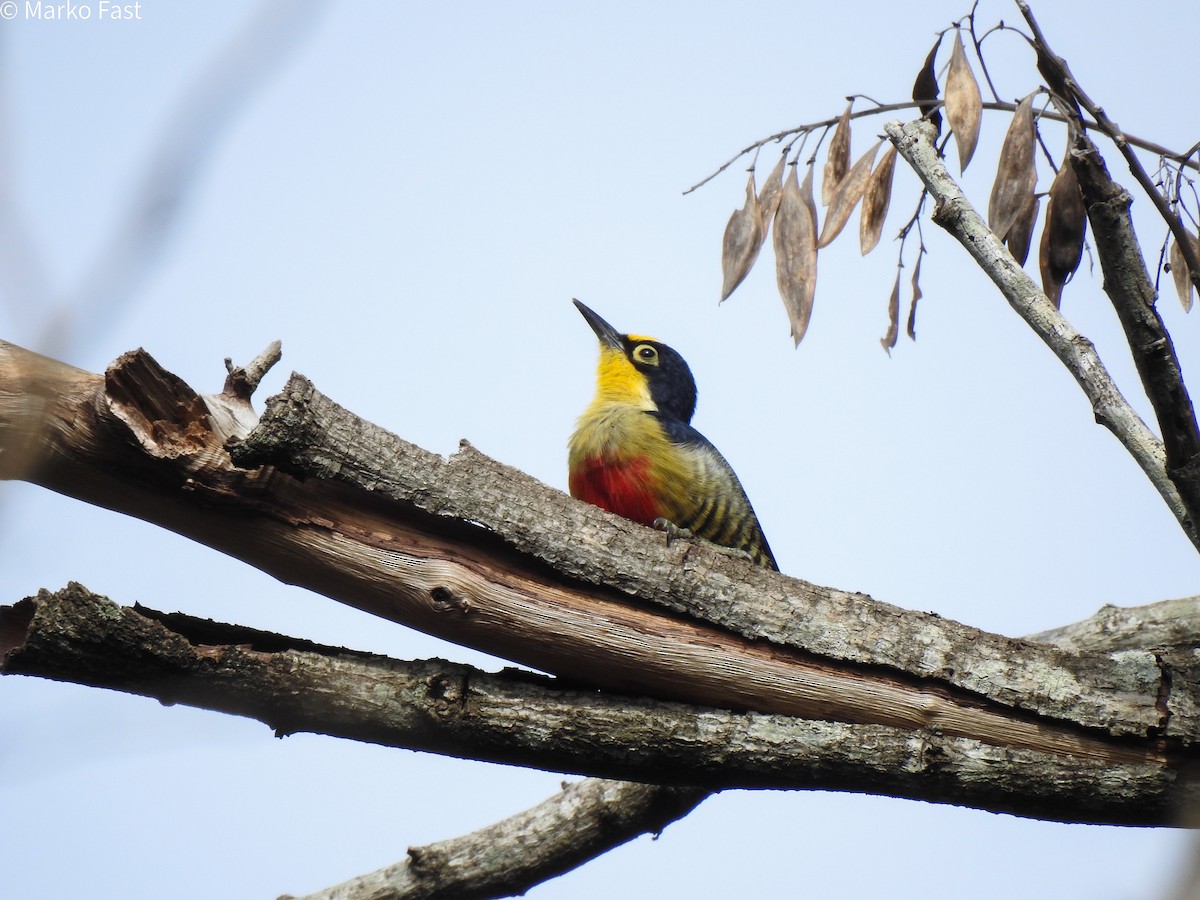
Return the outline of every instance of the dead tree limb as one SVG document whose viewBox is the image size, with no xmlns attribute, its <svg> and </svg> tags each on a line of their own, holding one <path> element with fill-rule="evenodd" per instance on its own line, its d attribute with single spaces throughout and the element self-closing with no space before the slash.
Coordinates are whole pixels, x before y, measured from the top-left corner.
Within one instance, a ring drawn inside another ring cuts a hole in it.
<svg viewBox="0 0 1200 900">
<path fill-rule="evenodd" d="M 40 675 L 258 719 L 282 736 L 303 731 L 475 759 L 606 778 L 716 790 L 732 788 L 817 789 L 872 793 L 960 805 L 1045 819 L 1102 824 L 1179 824 L 1200 798 L 1200 783 L 1180 785 L 1172 768 L 1148 757 L 1119 762 L 997 746 L 928 729 L 915 730 L 732 711 L 596 692 L 517 670 L 493 674 L 438 660 L 406 662 L 141 607 L 123 609 L 75 584 L 0 608 L 0 673 Z"/>
<path fill-rule="evenodd" d="M 18 477 L 167 527 L 292 582 L 405 624 L 549 672 L 612 690 L 717 707 L 907 728 L 930 728 L 999 745 L 1114 759 L 1134 754 L 1167 755 L 1194 742 L 1197 731 L 1186 692 L 1187 678 L 1170 678 L 1153 654 L 1078 655 L 986 633 L 932 615 L 901 610 L 862 596 L 809 584 L 682 541 L 665 548 L 659 534 L 571 499 L 468 448 L 445 461 L 343 411 L 297 375 L 250 433 L 240 433 L 249 404 L 236 395 L 200 396 L 141 352 L 123 355 L 101 378 L 0 343 L 0 447 L 0 476 Z"/>
<path fill-rule="evenodd" d="M 1104 290 L 1110 299 L 1123 330 L 1141 382 L 1154 411 L 1163 440 L 1166 470 L 1187 508 L 1193 523 L 1200 521 L 1200 431 L 1173 342 L 1156 307 L 1157 295 L 1135 232 L 1130 212 L 1132 195 L 1112 179 L 1097 148 L 1082 131 L 1073 137 L 1070 161 L 1081 189 L 1104 278 Z"/>
<path fill-rule="evenodd" d="M 996 808 L 1034 810 L 1038 788 L 1025 777 L 1043 764 L 1096 783 L 1089 795 L 1112 805 L 1093 820 L 1148 816 L 1177 825 L 1192 796 L 1200 692 L 1189 655 L 1136 650 L 1114 655 L 1075 653 L 991 634 L 766 571 L 689 543 L 663 544 L 661 535 L 581 504 L 466 447 L 448 460 L 421 450 L 344 411 L 296 375 L 259 422 L 247 399 L 271 352 L 214 396 L 199 395 L 141 351 L 124 355 L 100 377 L 0 342 L 0 477 L 19 478 L 157 523 L 275 574 L 371 612 L 564 676 L 572 682 L 658 699 L 638 702 L 703 716 L 730 735 L 745 727 L 745 767 L 736 780 L 725 772 L 730 748 L 695 757 L 687 779 L 712 786 L 787 783 L 779 773 L 798 765 L 781 747 L 808 747 L 800 782 L 878 791 L 889 770 L 900 774 L 887 791 L 960 803 L 968 793 Z M 691 808 L 667 788 L 630 795 L 645 815 L 642 829 L 662 826 L 664 810 Z M 832 760 L 866 741 L 886 767 L 833 776 Z M 559 769 L 635 775 L 616 760 L 629 754 L 626 744 L 592 760 L 558 761 Z M 1109 782 L 1140 790 L 1138 803 L 1114 801 Z M 1006 787 L 985 787 L 980 772 L 1004 772 Z M 189 679 L 173 676 L 158 686 L 178 694 Z M 668 766 L 660 756 L 637 775 L 646 778 Z M 568 721 L 589 705 L 572 697 Z M 605 800 L 588 814 L 613 815 Z M 533 762 L 546 746 L 521 750 Z"/>
<path fill-rule="evenodd" d="M 1192 596 L 1133 607 L 1104 606 L 1086 620 L 1028 636 L 1032 640 L 1054 644 L 1069 649 L 1108 653 L 1127 650 L 1162 649 L 1187 649 L 1200 646 L 1200 597 Z"/>
<path fill-rule="evenodd" d="M 689 813 L 708 792 L 685 788 L 668 788 L 596 779 L 565 785 L 562 791 L 532 808 L 470 834 L 409 849 L 406 857 L 392 865 L 300 898 L 283 897 L 279 900 L 472 900 L 523 895 L 527 889 L 595 857 L 595 846 L 616 846 L 644 833 L 659 833 L 669 823 Z"/>
</svg>

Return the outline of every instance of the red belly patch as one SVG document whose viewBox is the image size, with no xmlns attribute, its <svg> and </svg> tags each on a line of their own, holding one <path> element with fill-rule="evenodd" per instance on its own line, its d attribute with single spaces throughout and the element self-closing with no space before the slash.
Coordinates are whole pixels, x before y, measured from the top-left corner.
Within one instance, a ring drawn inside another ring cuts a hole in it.
<svg viewBox="0 0 1200 900">
<path fill-rule="evenodd" d="M 595 458 L 588 460 L 570 472 L 569 485 L 572 496 L 642 524 L 651 525 L 662 513 L 649 477 L 650 461 L 646 456 L 616 460 Z"/>
</svg>

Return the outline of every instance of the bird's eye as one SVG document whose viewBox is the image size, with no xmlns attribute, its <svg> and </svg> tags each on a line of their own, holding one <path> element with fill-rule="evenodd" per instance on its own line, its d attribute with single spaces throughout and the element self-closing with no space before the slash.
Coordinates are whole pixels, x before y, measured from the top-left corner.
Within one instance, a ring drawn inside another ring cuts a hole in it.
<svg viewBox="0 0 1200 900">
<path fill-rule="evenodd" d="M 657 351 L 653 346 L 646 344 L 641 344 L 636 347 L 634 351 L 634 359 L 640 363 L 647 365 L 658 365 L 659 360 Z"/>
</svg>

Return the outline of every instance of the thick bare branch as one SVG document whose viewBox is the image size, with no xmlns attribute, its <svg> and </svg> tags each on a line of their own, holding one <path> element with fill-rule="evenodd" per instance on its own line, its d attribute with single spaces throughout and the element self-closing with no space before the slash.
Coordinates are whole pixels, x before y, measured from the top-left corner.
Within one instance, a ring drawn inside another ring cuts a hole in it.
<svg viewBox="0 0 1200 900">
<path fill-rule="evenodd" d="M 1019 773 L 1038 771 L 1039 762 L 1146 786 L 1157 810 L 1188 798 L 1191 744 L 1200 732 L 1194 697 L 1199 692 L 1188 659 L 1133 652 L 1115 657 L 1069 655 L 768 573 L 691 544 L 662 545 L 661 536 L 572 500 L 469 449 L 445 461 L 348 414 L 296 376 L 260 424 L 238 384 L 215 396 L 200 396 L 141 352 L 125 355 L 101 378 L 0 342 L 0 473 L 141 516 L 346 602 L 582 681 L 667 699 L 844 721 L 800 724 L 779 716 L 742 716 L 767 731 L 747 734 L 748 759 L 771 762 L 770 746 L 809 746 L 815 772 L 849 748 L 874 747 L 878 759 L 931 785 L 945 777 L 943 760 L 977 786 L 980 772 L 1015 768 L 1006 790 L 1033 788 Z M 722 771 L 731 755 L 727 745 L 696 776 Z M 687 621 L 645 608 L 646 602 L 693 615 Z M 736 713 L 723 712 L 716 721 L 740 721 Z M 898 756 L 882 755 L 887 737 Z M 789 720 L 800 732 L 772 727 Z M 225 448 L 232 440 L 240 467 Z"/>
<path fill-rule="evenodd" d="M 934 220 L 959 240 L 1016 311 L 1061 360 L 1086 394 L 1098 422 L 1108 428 L 1131 454 L 1163 498 L 1193 544 L 1200 548 L 1200 533 L 1166 467 L 1166 454 L 1161 441 L 1152 433 L 1117 388 L 1089 340 L 1075 330 L 1012 257 L 979 216 L 938 157 L 931 126 L 918 120 L 905 126 L 895 120 L 884 127 L 902 155 L 914 169 L 936 201 Z"/>
<path fill-rule="evenodd" d="M 0 446 L 33 446 L 38 467 L 15 473 L 35 483 L 156 522 L 284 578 L 393 620 L 547 671 L 608 689 L 711 706 L 941 732 L 1006 746 L 1120 761 L 1135 753 L 1171 754 L 1175 738 L 1188 746 L 1200 736 L 1187 678 L 1167 678 L 1154 654 L 1086 655 L 1014 640 L 777 574 L 684 541 L 665 549 L 660 534 L 583 504 L 470 450 L 445 461 L 343 411 L 297 375 L 236 452 L 236 466 L 223 446 L 244 421 L 212 412 L 232 402 L 227 396 L 201 398 L 143 354 L 126 354 L 102 379 L 0 343 Z M 0 452 L 0 475 L 10 472 Z"/>
<path fill-rule="evenodd" d="M 1179 809 L 1194 808 L 1200 789 L 1161 759 L 1098 760 L 996 746 L 927 729 L 912 730 L 729 711 L 566 688 L 551 679 L 514 671 L 492 674 L 441 661 L 404 662 L 181 615 L 119 607 L 77 585 L 0 608 L 0 673 L 37 675 L 115 689 L 258 719 L 281 735 L 307 731 L 444 754 L 574 773 L 708 789 L 761 788 L 845 790 L 912 798 L 1063 821 L 1132 824 L 1181 824 Z"/>
<path fill-rule="evenodd" d="M 567 500 L 558 492 L 467 447 L 445 461 L 359 419 L 320 394 L 307 380 L 294 375 L 282 394 L 271 400 L 258 427 L 247 441 L 233 450 L 242 464 L 269 464 L 304 478 L 370 486 L 372 492 L 440 517 L 480 524 L 509 545 L 571 577 L 616 588 L 643 601 L 713 623 L 748 638 L 855 665 L 885 666 L 918 678 L 928 704 L 938 702 L 925 692 L 933 678 L 994 700 L 1048 712 L 1061 704 L 1075 706 L 1082 691 L 1103 709 L 1111 702 L 1110 675 L 1099 676 L 1105 687 L 1090 691 L 1077 673 L 1067 676 L 1073 687 L 1059 695 L 1065 674 L 1056 656 L 928 614 L 900 610 L 861 595 L 825 588 L 757 569 L 695 545 L 676 544 L 663 554 L 659 537 L 637 525 Z M 864 693 L 843 682 L 856 712 L 821 707 L 820 715 L 857 721 L 865 709 L 879 710 L 879 683 Z M 889 692 L 883 721 L 895 724 L 910 704 Z M 763 697 L 748 708 L 811 715 L 813 711 L 774 707 Z M 927 706 L 918 723 L 953 728 Z M 674 697 L 713 705 L 738 706 L 706 696 Z M 669 695 L 642 687 L 643 694 Z M 823 677 L 811 669 L 808 678 Z"/>
</svg>

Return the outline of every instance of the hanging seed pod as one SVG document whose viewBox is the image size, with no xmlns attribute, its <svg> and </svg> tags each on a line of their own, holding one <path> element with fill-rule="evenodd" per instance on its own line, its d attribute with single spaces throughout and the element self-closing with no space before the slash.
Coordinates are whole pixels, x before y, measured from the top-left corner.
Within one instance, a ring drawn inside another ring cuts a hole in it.
<svg viewBox="0 0 1200 900">
<path fill-rule="evenodd" d="M 1168 255 L 1168 262 L 1176 290 L 1185 313 L 1190 311 L 1193 305 L 1193 287 L 1190 275 L 1190 271 L 1177 240 L 1172 240 Z M 1200 255 L 1200 241 L 1188 231 L 1188 237 Z"/>
<path fill-rule="evenodd" d="M 1069 151 L 1050 189 L 1046 220 L 1044 225 L 1040 248 L 1040 266 L 1044 292 L 1056 307 L 1060 307 L 1062 288 L 1076 270 L 1081 260 L 1087 220 L 1081 192 L 1070 160 Z"/>
<path fill-rule="evenodd" d="M 851 104 L 848 104 L 837 125 L 832 136 L 824 169 L 821 189 L 822 205 L 828 206 L 849 169 L 850 161 L 851 129 L 850 122 Z"/>
<path fill-rule="evenodd" d="M 917 259 L 911 281 L 912 294 L 906 328 L 907 335 L 912 340 L 916 340 L 915 329 L 915 320 L 918 301 L 924 296 L 920 286 L 920 275 L 922 258 L 925 252 L 922 248 L 918 253 Z"/>
<path fill-rule="evenodd" d="M 871 167 L 882 141 L 877 141 L 854 165 L 842 180 L 841 184 L 832 198 L 817 245 L 818 249 L 826 246 L 838 236 L 864 193 L 871 171 Z"/>
<path fill-rule="evenodd" d="M 940 34 L 937 40 L 929 52 L 922 68 L 914 81 L 912 92 L 912 100 L 920 102 L 919 109 L 933 125 L 940 136 L 942 120 L 941 111 L 932 103 L 920 103 L 922 101 L 935 101 L 939 99 L 939 87 L 936 76 L 935 61 L 937 52 L 940 46 L 942 36 Z"/>
<path fill-rule="evenodd" d="M 760 248 L 765 242 L 770 225 L 776 214 L 781 199 L 783 184 L 783 177 L 787 159 L 787 154 L 783 153 L 776 165 L 766 179 L 758 195 L 758 205 L 761 228 L 759 243 Z"/>
<path fill-rule="evenodd" d="M 1005 240 L 1012 256 L 1022 267 L 1026 263 L 1031 245 L 1032 235 L 1040 206 L 1040 198 L 1035 194 L 1031 194 L 1027 199 L 1027 203 L 1010 228 Z"/>
<path fill-rule="evenodd" d="M 999 239 L 1004 241 L 1018 218 L 1027 207 L 1034 193 L 1037 177 L 1035 161 L 1035 135 L 1031 94 L 1022 100 L 1015 111 L 1001 149 L 997 173 L 990 197 L 988 211 L 988 224 Z"/>
<path fill-rule="evenodd" d="M 879 340 L 881 344 L 890 357 L 891 348 L 896 346 L 899 330 L 900 273 L 898 268 L 893 288 L 889 298 L 888 306 L 889 326 L 885 336 Z"/>
<path fill-rule="evenodd" d="M 817 266 L 816 232 L 817 228 L 816 207 L 813 196 L 813 168 L 810 164 L 802 186 L 799 182 L 795 165 L 786 180 L 775 220 L 773 237 L 776 262 L 778 288 L 789 318 L 793 340 L 797 347 L 806 332 L 812 312 Z"/>
<path fill-rule="evenodd" d="M 762 245 L 762 225 L 755 188 L 753 172 L 747 181 L 745 205 L 731 215 L 724 234 L 722 250 L 723 281 L 721 302 L 728 298 L 750 271 Z"/>
<path fill-rule="evenodd" d="M 862 255 L 866 255 L 878 244 L 889 208 L 896 157 L 896 147 L 891 146 L 872 172 L 866 186 L 862 201 L 862 209 L 860 215 L 860 250 Z"/>
<path fill-rule="evenodd" d="M 957 31 L 947 75 L 945 102 L 946 115 L 954 134 L 960 161 L 960 170 L 964 171 L 972 157 L 977 145 L 982 117 L 982 99 L 979 87 L 966 56 L 961 35 Z"/>
</svg>

